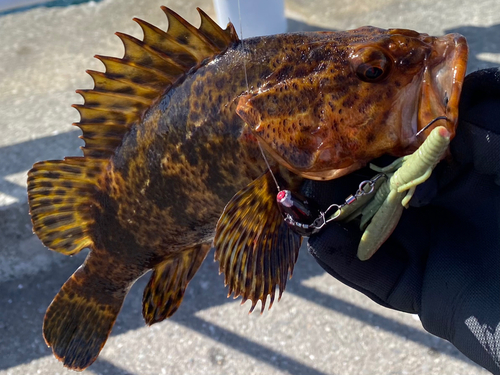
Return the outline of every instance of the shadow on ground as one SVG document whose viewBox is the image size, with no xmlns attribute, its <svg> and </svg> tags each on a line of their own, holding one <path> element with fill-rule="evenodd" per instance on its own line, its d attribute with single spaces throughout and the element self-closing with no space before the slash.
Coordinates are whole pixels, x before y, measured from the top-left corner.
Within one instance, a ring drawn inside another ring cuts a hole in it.
<svg viewBox="0 0 500 375">
<path fill-rule="evenodd" d="M 496 67 L 500 65 L 500 24 L 487 27 L 471 26 L 462 26 L 452 29 L 446 30 L 446 33 L 459 33 L 465 36 L 469 45 L 469 50 L 468 73 L 477 70 L 492 67 Z M 489 61 L 482 57 L 480 57 L 485 54 L 497 54 L 495 61 Z"/>
<path fill-rule="evenodd" d="M 0 17 L 4 15 L 21 12 L 24 12 L 35 8 L 46 7 L 48 8 L 53 7 L 64 7 L 86 3 L 92 1 L 99 2 L 103 0 L 54 0 L 36 4 L 30 5 L 17 7 L 12 9 L 7 9 L 0 12 Z"/>
<path fill-rule="evenodd" d="M 38 358 L 51 355 L 51 351 L 44 343 L 41 330 L 45 310 L 63 283 L 83 261 L 85 254 L 80 254 L 71 258 L 66 258 L 61 267 L 56 266 L 51 270 L 21 279 L 8 281 L 0 285 L 2 292 L 0 303 L 3 317 L 0 326 L 0 370 L 26 363 Z M 199 311 L 227 303 L 227 292 L 223 285 L 222 276 L 218 275 L 217 264 L 211 261 L 213 254 L 209 254 L 208 258 L 192 282 L 180 309 L 171 319 L 177 323 L 232 348 L 293 375 L 325 375 L 321 372 L 303 364 L 292 358 L 261 345 L 223 328 L 211 325 L 194 314 Z M 297 264 L 295 274 L 284 294 L 291 293 L 309 301 L 381 329 L 428 347 L 433 351 L 462 360 L 466 360 L 454 347 L 443 341 L 436 341 L 433 336 L 401 323 L 303 285 L 303 281 L 315 276 L 323 274 L 323 271 L 306 252 L 302 251 Z M 141 308 L 142 292 L 147 282 L 146 277 L 139 280 L 129 293 L 115 326 L 112 335 L 117 335 L 145 326 L 140 314 Z M 103 359 L 98 359 L 92 367 L 98 373 L 113 369 L 112 373 L 133 375 Z M 207 293 L 195 279 L 201 278 L 213 285 L 222 286 Z"/>
</svg>

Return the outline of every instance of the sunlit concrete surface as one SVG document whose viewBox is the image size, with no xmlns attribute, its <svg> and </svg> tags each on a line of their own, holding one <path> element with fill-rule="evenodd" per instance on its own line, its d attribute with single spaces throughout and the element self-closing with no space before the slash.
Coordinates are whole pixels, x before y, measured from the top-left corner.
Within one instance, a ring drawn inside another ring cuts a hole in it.
<svg viewBox="0 0 500 375">
<path fill-rule="evenodd" d="M 130 292 L 112 334 L 99 359 L 87 370 L 87 374 L 218 374 L 289 374 L 298 375 L 391 374 L 470 374 L 475 375 L 488 373 L 469 361 L 449 344 L 425 332 L 414 316 L 384 309 L 330 277 L 303 251 L 283 299 L 268 312 L 247 314 L 249 307 L 227 297 L 212 254 L 192 281 L 182 306 L 171 320 L 147 328 L 141 317 L 141 298 L 146 279 L 140 280 Z M 49 374 L 71 374 L 51 354 L 43 341 L 41 329 L 45 309 L 62 284 L 83 261 L 85 254 L 69 258 L 46 250 L 31 232 L 25 193 L 25 173 L 35 161 L 80 154 L 79 130 L 69 125 L 78 119 L 78 113 L 69 105 L 83 102 L 74 89 L 92 87 L 92 80 L 84 73 L 85 69 L 102 70 L 102 64 L 91 56 L 98 54 L 121 56 L 124 50 L 114 32 L 119 31 L 141 36 L 140 28 L 130 19 L 137 16 L 165 29 L 168 23 L 159 6 L 167 5 L 196 25 L 200 22 L 194 7 L 199 6 L 214 16 L 212 1 L 187 0 L 137 1 L 103 0 L 73 3 L 64 1 L 0 11 L 0 375 Z M 426 0 L 403 1 L 374 0 L 287 0 L 286 11 L 290 30 L 340 30 L 369 24 L 382 27 L 405 27 L 436 35 L 452 32 L 463 33 L 469 40 L 471 52 L 469 71 L 500 64 L 500 2 L 495 0 L 470 2 L 466 5 L 460 0 L 442 2 Z"/>
</svg>

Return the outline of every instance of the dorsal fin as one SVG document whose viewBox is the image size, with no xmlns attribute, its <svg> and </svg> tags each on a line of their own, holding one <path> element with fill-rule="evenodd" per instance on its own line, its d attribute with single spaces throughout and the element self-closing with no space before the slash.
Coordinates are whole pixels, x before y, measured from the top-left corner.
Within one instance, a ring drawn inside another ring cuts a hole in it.
<svg viewBox="0 0 500 375">
<path fill-rule="evenodd" d="M 198 67 L 222 53 L 232 44 L 239 40 L 235 30 L 230 22 L 224 31 L 201 10 L 197 8 L 201 18 L 201 26 L 197 29 L 170 9 L 162 7 L 169 21 L 168 31 L 165 32 L 140 19 L 133 19 L 140 25 L 144 34 L 143 41 L 122 33 L 115 33 L 123 42 L 125 49 L 124 58 L 96 56 L 105 66 L 105 72 L 87 71 L 94 81 L 94 90 L 76 90 L 84 97 L 84 105 L 73 105 L 81 113 L 81 122 L 73 124 L 82 130 L 85 143 L 83 150 L 85 157 L 104 158 L 111 156 L 131 126 L 139 121 L 146 110 L 163 94 L 173 87 L 179 79 L 194 68 Z"/>
</svg>

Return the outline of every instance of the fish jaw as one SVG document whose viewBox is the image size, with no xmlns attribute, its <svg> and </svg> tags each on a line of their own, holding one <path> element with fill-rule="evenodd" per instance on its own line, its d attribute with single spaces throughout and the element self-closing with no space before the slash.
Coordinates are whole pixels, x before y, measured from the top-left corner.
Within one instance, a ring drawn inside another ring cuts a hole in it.
<svg viewBox="0 0 500 375">
<path fill-rule="evenodd" d="M 424 70 L 421 88 L 421 94 L 418 111 L 418 120 L 416 125 L 416 129 L 412 129 L 413 134 L 422 130 L 423 137 L 419 137 L 420 141 L 416 146 L 424 140 L 437 125 L 445 126 L 450 133 L 452 138 L 454 137 L 458 120 L 458 112 L 459 102 L 466 71 L 468 52 L 468 48 L 466 40 L 464 36 L 455 33 L 446 35 L 438 38 L 433 38 L 432 42 L 435 53 L 430 56 L 428 64 Z M 429 123 L 439 116 L 444 116 L 447 120 L 437 122 L 433 125 L 426 128 Z"/>
</svg>

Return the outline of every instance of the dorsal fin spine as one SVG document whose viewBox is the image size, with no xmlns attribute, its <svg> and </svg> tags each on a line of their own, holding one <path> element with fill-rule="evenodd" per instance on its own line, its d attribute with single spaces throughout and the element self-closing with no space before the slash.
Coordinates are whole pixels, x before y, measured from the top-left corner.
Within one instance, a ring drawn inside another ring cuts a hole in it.
<svg viewBox="0 0 500 375">
<path fill-rule="evenodd" d="M 151 99 L 145 98 L 139 96 L 106 91 L 81 89 L 76 91 L 85 99 L 85 105 L 92 106 L 94 105 L 99 106 L 106 106 L 109 108 L 121 109 L 122 107 L 127 108 L 131 106 L 136 107 L 143 107 L 151 105 L 152 101 Z"/>
<path fill-rule="evenodd" d="M 162 30 L 151 24 L 143 20 L 136 18 L 132 19 L 138 23 L 143 31 L 144 37 L 143 42 L 158 50 L 163 50 L 166 55 L 174 54 L 179 57 L 180 56 L 184 57 L 177 62 L 182 65 L 189 68 L 196 64 L 197 60 L 196 56 L 188 49 L 180 44 L 173 38 Z M 166 43 L 170 44 L 170 48 L 174 47 L 170 54 L 165 51 Z"/>
<path fill-rule="evenodd" d="M 102 72 L 91 70 L 85 71 L 91 76 L 94 81 L 95 86 L 94 90 L 101 91 L 118 92 L 122 92 L 127 93 L 134 92 L 138 95 L 152 99 L 156 98 L 159 94 L 159 90 L 144 84 L 138 84 L 126 79 L 122 79 L 108 76 Z"/>
<path fill-rule="evenodd" d="M 227 34 L 228 29 L 225 31 L 220 28 L 218 24 L 213 21 L 204 11 L 199 8 L 197 8 L 201 18 L 201 23 L 199 29 L 214 45 L 223 50 L 227 44 L 231 42 L 231 36 Z"/>
<path fill-rule="evenodd" d="M 150 46 L 135 38 L 126 34 L 120 33 L 115 33 L 121 40 L 125 47 L 126 53 L 123 59 L 132 61 L 134 58 L 134 52 L 139 54 L 139 52 L 146 53 L 151 60 L 149 67 L 163 71 L 170 71 L 172 75 L 176 75 L 183 74 L 185 70 L 183 66 L 176 63 L 173 59 Z M 144 61 L 142 63 L 146 65 Z"/>
<path fill-rule="evenodd" d="M 184 44 L 189 44 L 188 37 L 194 37 L 198 39 L 206 49 L 207 55 L 214 54 L 220 52 L 216 46 L 197 29 L 186 21 L 175 12 L 172 10 L 164 6 L 161 7 L 161 8 L 167 16 L 169 24 L 168 28 L 167 33 L 173 36 L 179 43 Z M 178 30 L 182 28 L 182 31 Z"/>
<path fill-rule="evenodd" d="M 112 77 L 128 77 L 133 80 L 138 79 L 136 83 L 148 82 L 151 84 L 154 77 L 158 82 L 157 86 L 160 84 L 170 84 L 175 78 L 171 75 L 153 68 L 143 66 L 138 64 L 133 61 L 108 56 L 96 55 L 95 57 L 101 61 L 106 66 L 106 73 Z M 121 73 L 124 69 L 128 69 L 128 71 Z"/>
<path fill-rule="evenodd" d="M 91 76 L 94 81 L 94 90 L 99 91 L 105 91 L 123 93 L 135 93 L 140 96 L 151 99 L 157 98 L 159 94 L 158 90 L 151 87 L 145 85 L 141 85 L 125 79 L 121 79 L 113 78 L 108 76 L 104 73 L 93 70 L 87 70 L 87 73 Z"/>
<path fill-rule="evenodd" d="M 75 104 L 71 106 L 76 109 L 80 112 L 81 117 L 86 119 L 84 123 L 88 120 L 99 122 L 112 121 L 113 123 L 127 127 L 132 125 L 129 120 L 136 117 L 136 111 L 121 111 L 105 108 Z"/>
</svg>

